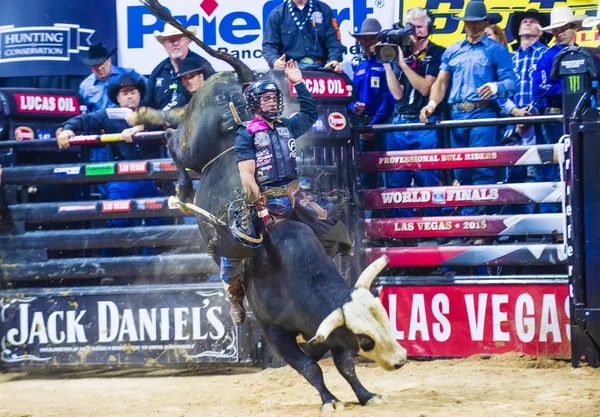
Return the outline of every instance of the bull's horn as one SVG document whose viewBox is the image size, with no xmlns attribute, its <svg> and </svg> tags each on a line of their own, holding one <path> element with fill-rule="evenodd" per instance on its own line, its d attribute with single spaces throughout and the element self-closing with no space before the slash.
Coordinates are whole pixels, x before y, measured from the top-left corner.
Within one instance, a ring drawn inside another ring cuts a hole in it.
<svg viewBox="0 0 600 417">
<path fill-rule="evenodd" d="M 380 272 L 385 268 L 389 261 L 389 258 L 385 255 L 383 255 L 368 266 L 362 273 L 359 277 L 355 285 L 355 288 L 363 288 L 370 289 L 371 285 L 373 281 Z"/>
<path fill-rule="evenodd" d="M 318 328 L 315 336 L 308 342 L 309 344 L 316 343 L 320 343 L 324 342 L 335 329 L 344 325 L 345 324 L 344 319 L 342 308 L 337 308 L 328 316 L 322 321 Z"/>
</svg>

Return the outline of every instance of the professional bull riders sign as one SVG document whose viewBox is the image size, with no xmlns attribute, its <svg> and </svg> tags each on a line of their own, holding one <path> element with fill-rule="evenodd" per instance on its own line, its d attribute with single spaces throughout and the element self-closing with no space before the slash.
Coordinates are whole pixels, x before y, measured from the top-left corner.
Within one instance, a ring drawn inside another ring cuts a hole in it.
<svg viewBox="0 0 600 417">
<path fill-rule="evenodd" d="M 237 362 L 239 354 L 237 330 L 230 320 L 222 286 L 205 284 L 196 286 L 174 286 L 100 287 L 90 288 L 17 291 L 0 292 L 0 320 L 1 364 L 6 366 L 39 365 L 142 364 L 146 365 L 171 363 L 204 362 Z"/>
<path fill-rule="evenodd" d="M 9 77 L 57 75 L 81 75 L 90 73 L 90 68 L 81 61 L 80 55 L 86 53 L 92 43 L 102 41 L 110 48 L 116 46 L 116 6 L 114 0 L 100 2 L 93 0 L 65 1 L 45 0 L 31 0 L 25 3 L 16 1 L 3 1 L 0 16 L 0 78 Z"/>
</svg>

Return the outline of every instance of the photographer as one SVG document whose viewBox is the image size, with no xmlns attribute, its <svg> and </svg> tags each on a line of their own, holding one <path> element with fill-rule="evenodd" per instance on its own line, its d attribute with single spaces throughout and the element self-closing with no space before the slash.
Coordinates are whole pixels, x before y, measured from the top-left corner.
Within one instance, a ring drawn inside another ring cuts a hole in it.
<svg viewBox="0 0 600 417">
<path fill-rule="evenodd" d="M 410 46 L 405 48 L 398 46 L 398 61 L 392 65 L 385 63 L 386 79 L 393 97 L 397 100 L 395 107 L 392 123 L 397 124 L 418 123 L 420 109 L 429 102 L 429 92 L 438 75 L 444 48 L 429 41 L 429 37 L 433 28 L 433 19 L 426 9 L 416 7 L 407 11 L 404 19 L 406 23 L 405 32 L 410 32 Z M 434 149 L 438 147 L 438 138 L 436 130 L 392 132 L 387 135 L 387 151 Z M 410 187 L 413 178 L 416 185 L 422 187 L 438 186 L 439 182 L 437 170 L 416 170 L 414 171 L 396 171 L 387 173 L 387 186 L 391 188 L 403 188 Z M 389 211 L 392 217 L 413 217 L 413 209 L 394 209 Z M 438 209 L 425 209 L 425 215 L 439 215 Z M 431 119 L 439 118 L 442 110 L 440 105 Z"/>
</svg>

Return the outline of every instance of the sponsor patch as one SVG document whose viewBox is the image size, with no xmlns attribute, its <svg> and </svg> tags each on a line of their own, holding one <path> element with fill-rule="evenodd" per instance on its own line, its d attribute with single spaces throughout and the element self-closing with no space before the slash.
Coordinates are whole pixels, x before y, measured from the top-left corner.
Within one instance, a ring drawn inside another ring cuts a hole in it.
<svg viewBox="0 0 600 417">
<path fill-rule="evenodd" d="M 277 127 L 276 129 L 280 137 L 285 138 L 290 137 L 290 133 L 287 127 Z"/>
<path fill-rule="evenodd" d="M 270 177 L 264 172 L 259 170 L 257 173 L 257 177 L 259 182 L 261 182 L 266 180 Z"/>
<path fill-rule="evenodd" d="M 328 120 L 329 126 L 335 130 L 343 130 L 346 126 L 346 119 L 343 114 L 342 114 L 338 112 L 334 112 L 329 115 Z"/>
<path fill-rule="evenodd" d="M 114 163 L 107 163 L 103 164 L 85 165 L 85 175 L 88 176 L 111 175 L 115 174 L 115 168 Z"/>
<path fill-rule="evenodd" d="M 263 131 L 262 131 L 255 133 L 254 140 L 254 144 L 257 149 L 260 149 L 265 147 L 269 145 L 270 141 L 270 139 L 268 133 Z"/>
<path fill-rule="evenodd" d="M 76 176 L 81 174 L 81 167 L 59 167 L 61 168 L 56 168 L 53 170 L 54 176 Z"/>
<path fill-rule="evenodd" d="M 164 78 L 157 78 L 156 81 L 156 87 L 161 87 L 163 83 Z"/>
<path fill-rule="evenodd" d="M 119 163 L 117 169 L 118 174 L 142 173 L 147 172 L 147 162 L 126 162 L 124 163 Z"/>
<path fill-rule="evenodd" d="M 371 89 L 372 88 L 379 88 L 380 86 L 380 77 L 376 76 L 372 76 L 370 80 Z"/>
<path fill-rule="evenodd" d="M 321 13 L 322 12 L 316 11 L 312 13 L 311 20 L 316 24 L 322 24 L 323 22 L 323 14 Z"/>
<path fill-rule="evenodd" d="M 34 138 L 34 134 L 33 130 L 29 127 L 25 126 L 20 126 L 15 129 L 14 134 L 16 140 L 33 140 Z"/>
<path fill-rule="evenodd" d="M 102 201 L 102 212 L 126 212 L 131 210 L 131 200 L 117 200 L 113 201 Z"/>
<path fill-rule="evenodd" d="M 288 141 L 288 148 L 290 152 L 290 158 L 295 158 L 296 156 L 296 142 L 293 138 Z"/>
</svg>

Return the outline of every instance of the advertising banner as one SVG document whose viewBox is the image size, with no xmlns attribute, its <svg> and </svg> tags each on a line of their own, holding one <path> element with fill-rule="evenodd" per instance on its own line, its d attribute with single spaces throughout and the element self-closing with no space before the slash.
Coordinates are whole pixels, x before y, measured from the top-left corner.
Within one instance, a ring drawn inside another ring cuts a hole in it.
<svg viewBox="0 0 600 417">
<path fill-rule="evenodd" d="M 436 357 L 464 357 L 477 354 L 499 354 L 514 351 L 536 356 L 544 356 L 568 359 L 570 355 L 569 298 L 567 284 L 546 284 L 517 285 L 382 286 L 380 298 L 390 317 L 392 334 L 407 351 L 409 356 Z"/>
<path fill-rule="evenodd" d="M 240 58 L 253 69 L 267 69 L 267 63 L 262 57 L 262 37 L 264 27 L 270 12 L 284 0 L 249 0 L 245 1 L 229 0 L 164 0 L 160 2 L 185 26 L 198 26 L 198 37 L 210 47 L 231 53 Z M 165 23 L 158 20 L 137 0 L 118 0 L 117 5 L 119 48 L 119 61 L 123 66 L 133 68 L 144 74 L 149 74 L 156 65 L 167 56 L 163 46 L 152 36 L 155 30 L 162 31 Z M 344 60 L 349 60 L 353 57 L 349 49 L 355 45 L 355 40 L 349 33 L 359 29 L 363 21 L 368 17 L 376 17 L 384 28 L 389 28 L 397 20 L 397 1 L 389 0 L 324 0 L 332 9 L 339 25 L 343 45 L 348 49 Z M 209 59 L 216 70 L 231 70 L 229 65 L 209 57 L 194 44 L 191 49 Z"/>
<path fill-rule="evenodd" d="M 462 16 L 468 0 L 401 0 L 402 14 L 413 7 L 425 7 L 435 15 L 435 30 L 431 40 L 435 43 L 447 47 L 451 44 L 464 39 L 463 23 L 452 18 L 452 14 Z M 542 1 L 528 0 L 484 0 L 488 13 L 499 13 L 502 17 L 502 21 L 497 25 L 504 29 L 510 27 L 509 23 L 512 13 L 532 9 L 545 13 L 550 13 L 553 8 L 566 5 L 570 6 L 576 14 L 585 13 L 591 16 L 595 16 L 598 6 L 596 1 L 586 0 L 546 0 Z M 596 28 L 581 31 L 576 34 L 576 42 L 582 47 L 597 47 L 600 37 L 596 32 Z M 515 39 L 510 30 L 505 30 L 508 43 L 513 43 Z"/>
<path fill-rule="evenodd" d="M 90 0 L 71 1 L 31 0 L 25 4 L 17 1 L 3 1 L 0 16 L 0 77 L 11 77 L 90 74 L 90 68 L 81 61 L 80 56 L 86 53 L 92 43 L 103 41 L 110 50 L 116 46 L 116 15 L 115 0 L 101 2 Z"/>
<path fill-rule="evenodd" d="M 238 334 L 229 317 L 227 303 L 222 285 L 203 284 L 196 286 L 159 286 L 65 288 L 34 290 L 7 291 L 0 293 L 0 318 L 1 364 L 7 366 L 40 365 L 141 364 L 147 365 L 171 363 L 204 362 L 236 362 L 238 358 Z"/>
</svg>

